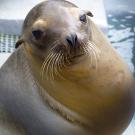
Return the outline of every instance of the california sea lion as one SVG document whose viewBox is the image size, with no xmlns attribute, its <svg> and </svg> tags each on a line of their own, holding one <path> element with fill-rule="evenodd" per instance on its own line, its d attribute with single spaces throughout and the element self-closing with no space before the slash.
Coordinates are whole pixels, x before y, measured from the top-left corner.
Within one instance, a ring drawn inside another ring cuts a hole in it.
<svg viewBox="0 0 135 135">
<path fill-rule="evenodd" d="M 9 128 L 13 129 L 9 132 L 13 135 L 17 133 L 31 135 L 110 135 L 120 135 L 125 129 L 129 123 L 134 113 L 134 79 L 127 66 L 112 47 L 102 33 L 90 19 L 93 16 L 91 12 L 87 11 L 83 11 L 73 4 L 69 2 L 60 0 L 49 0 L 41 3 L 32 9 L 27 16 L 24 22 L 21 39 L 17 44 L 18 49 L 16 50 L 0 70 L 0 105 L 3 116 L 0 120 L 1 131 L 9 131 Z"/>
</svg>

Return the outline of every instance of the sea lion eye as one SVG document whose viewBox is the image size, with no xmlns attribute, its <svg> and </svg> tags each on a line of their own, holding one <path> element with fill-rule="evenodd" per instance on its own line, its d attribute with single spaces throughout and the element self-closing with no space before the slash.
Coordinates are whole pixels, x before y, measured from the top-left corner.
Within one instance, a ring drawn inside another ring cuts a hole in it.
<svg viewBox="0 0 135 135">
<path fill-rule="evenodd" d="M 82 15 L 80 16 L 80 20 L 81 22 L 85 22 L 86 24 L 87 20 L 85 13 L 84 15 Z"/>
<path fill-rule="evenodd" d="M 36 40 L 38 40 L 42 37 L 44 32 L 42 30 L 38 29 L 37 30 L 33 30 L 32 33 Z"/>
</svg>

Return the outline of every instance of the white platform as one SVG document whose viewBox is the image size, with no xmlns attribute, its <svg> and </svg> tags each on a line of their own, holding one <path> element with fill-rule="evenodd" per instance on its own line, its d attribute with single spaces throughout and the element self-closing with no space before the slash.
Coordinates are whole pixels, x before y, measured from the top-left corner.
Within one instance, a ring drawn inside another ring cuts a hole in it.
<svg viewBox="0 0 135 135">
<path fill-rule="evenodd" d="M 12 53 L 0 53 L 0 68 L 2 66 L 11 54 Z"/>
</svg>

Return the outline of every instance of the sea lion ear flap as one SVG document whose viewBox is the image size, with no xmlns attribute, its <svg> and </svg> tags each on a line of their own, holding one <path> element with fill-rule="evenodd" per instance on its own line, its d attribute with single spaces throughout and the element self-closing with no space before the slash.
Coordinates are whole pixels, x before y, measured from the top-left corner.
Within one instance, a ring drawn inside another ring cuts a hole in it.
<svg viewBox="0 0 135 135">
<path fill-rule="evenodd" d="M 19 38 L 15 45 L 16 50 L 22 43 L 24 43 L 24 42 L 23 38 Z"/>
<path fill-rule="evenodd" d="M 93 15 L 91 11 L 86 11 L 86 15 L 91 16 L 89 17 L 93 17 Z"/>
</svg>

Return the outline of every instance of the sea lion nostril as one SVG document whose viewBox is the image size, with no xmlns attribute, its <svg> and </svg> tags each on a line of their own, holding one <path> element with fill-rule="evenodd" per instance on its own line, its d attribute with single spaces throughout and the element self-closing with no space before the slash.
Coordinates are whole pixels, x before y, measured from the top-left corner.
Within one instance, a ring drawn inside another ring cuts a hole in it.
<svg viewBox="0 0 135 135">
<path fill-rule="evenodd" d="M 73 47 L 76 45 L 77 39 L 77 35 L 75 34 L 71 34 L 71 35 L 66 37 L 66 39 L 69 45 Z"/>
</svg>

